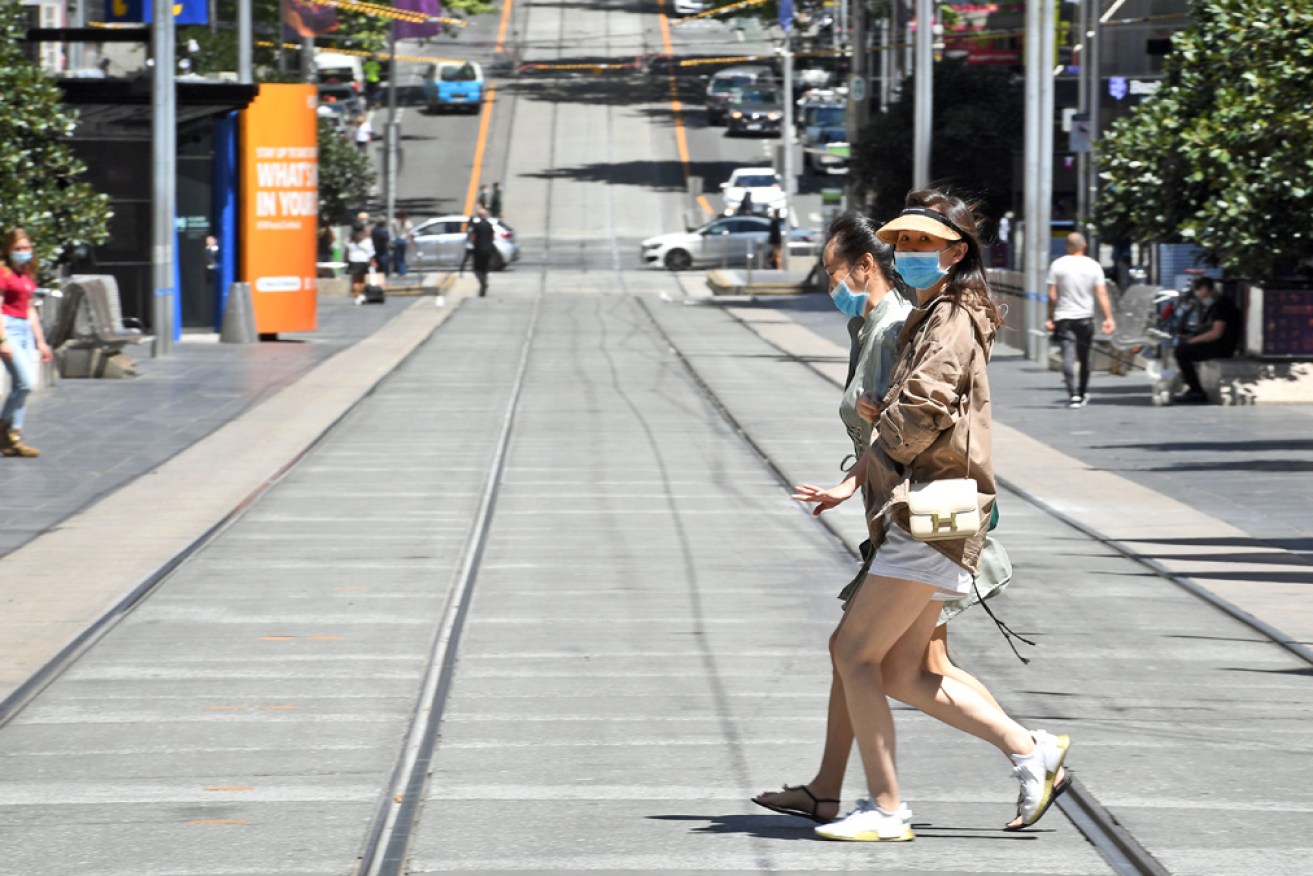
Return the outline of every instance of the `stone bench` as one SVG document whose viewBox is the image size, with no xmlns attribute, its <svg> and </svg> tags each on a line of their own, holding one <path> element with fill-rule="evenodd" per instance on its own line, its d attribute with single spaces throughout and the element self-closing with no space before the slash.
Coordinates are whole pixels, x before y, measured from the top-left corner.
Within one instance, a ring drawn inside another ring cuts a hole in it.
<svg viewBox="0 0 1313 876">
<path fill-rule="evenodd" d="M 1285 403 L 1313 403 L 1313 361 L 1260 360 L 1238 357 L 1237 358 L 1209 360 L 1198 363 L 1197 368 L 1202 388 L 1213 403 L 1226 405 L 1280 404 Z"/>
</svg>

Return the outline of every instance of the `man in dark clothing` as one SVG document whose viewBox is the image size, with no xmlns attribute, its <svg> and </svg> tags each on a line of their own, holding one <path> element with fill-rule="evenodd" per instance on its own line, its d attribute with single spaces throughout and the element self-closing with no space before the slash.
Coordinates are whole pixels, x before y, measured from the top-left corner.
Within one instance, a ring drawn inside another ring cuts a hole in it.
<svg viewBox="0 0 1313 876">
<path fill-rule="evenodd" d="M 487 277 L 495 247 L 495 228 L 489 220 L 487 207 L 479 206 L 477 216 L 471 219 L 467 233 L 466 251 L 459 270 L 463 272 L 466 261 L 472 258 L 475 275 L 479 283 L 479 297 L 485 297 L 487 292 Z"/>
<path fill-rule="evenodd" d="M 373 244 L 379 270 L 386 276 L 389 269 L 389 255 L 390 235 L 385 220 L 379 217 L 370 232 L 371 240 Z"/>
<path fill-rule="evenodd" d="M 775 209 L 771 215 L 768 235 L 769 251 L 769 268 L 779 271 L 782 267 L 782 247 L 783 243 L 781 210 Z"/>
<path fill-rule="evenodd" d="M 1213 278 L 1201 277 L 1194 281 L 1193 289 L 1201 311 L 1197 329 L 1193 335 L 1181 337 L 1175 349 L 1176 360 L 1187 389 L 1174 399 L 1179 403 L 1208 403 L 1208 398 L 1201 387 L 1195 363 L 1206 360 L 1231 357 L 1235 353 L 1240 333 L 1240 312 L 1232 301 L 1218 293 Z"/>
</svg>

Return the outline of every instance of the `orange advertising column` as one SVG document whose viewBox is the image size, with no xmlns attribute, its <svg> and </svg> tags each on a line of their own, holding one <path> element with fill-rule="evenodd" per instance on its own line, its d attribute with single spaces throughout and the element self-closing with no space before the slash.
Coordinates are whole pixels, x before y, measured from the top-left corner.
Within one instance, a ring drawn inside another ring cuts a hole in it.
<svg viewBox="0 0 1313 876">
<path fill-rule="evenodd" d="M 262 84 L 257 98 L 241 115 L 241 279 L 250 284 L 257 333 L 264 334 L 311 331 L 316 328 L 316 244 L 318 201 L 316 88 L 310 84 Z"/>
</svg>

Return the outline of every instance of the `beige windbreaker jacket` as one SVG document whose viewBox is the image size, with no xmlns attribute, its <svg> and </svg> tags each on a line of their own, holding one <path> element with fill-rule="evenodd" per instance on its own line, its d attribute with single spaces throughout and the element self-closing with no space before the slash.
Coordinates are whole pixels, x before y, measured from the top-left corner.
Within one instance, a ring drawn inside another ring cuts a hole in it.
<svg viewBox="0 0 1313 876">
<path fill-rule="evenodd" d="M 867 519 L 872 544 L 878 548 L 884 539 L 884 514 L 889 514 L 896 525 L 909 529 L 906 495 L 909 485 L 947 478 L 970 477 L 976 479 L 982 527 L 973 537 L 927 543 L 974 575 L 979 573 L 979 561 L 996 495 L 991 456 L 991 409 L 987 365 L 996 329 L 981 308 L 955 305 L 947 298 L 938 298 L 909 315 L 898 337 L 900 354 L 882 405 L 866 469 Z M 970 426 L 970 466 L 966 460 L 968 422 Z M 970 418 L 962 401 L 970 406 Z"/>
</svg>

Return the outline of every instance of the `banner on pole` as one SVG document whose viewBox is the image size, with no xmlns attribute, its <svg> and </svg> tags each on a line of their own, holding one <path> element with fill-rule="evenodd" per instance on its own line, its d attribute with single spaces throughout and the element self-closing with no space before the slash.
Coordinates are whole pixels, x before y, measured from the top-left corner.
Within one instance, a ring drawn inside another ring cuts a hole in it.
<svg viewBox="0 0 1313 876">
<path fill-rule="evenodd" d="M 393 22 L 395 39 L 410 39 L 425 38 L 442 34 L 442 25 L 439 21 L 411 22 L 398 20 Z M 443 10 L 440 0 L 395 0 L 394 5 L 396 9 L 421 13 L 433 19 L 442 18 Z"/>
<path fill-rule="evenodd" d="M 104 7 L 104 21 L 112 23 L 150 23 L 154 21 L 153 3 L 149 0 L 106 0 Z M 172 5 L 175 24 L 182 25 L 203 25 L 209 23 L 207 0 L 173 0 Z"/>
<path fill-rule="evenodd" d="M 317 2 L 313 0 L 282 0 L 283 38 L 289 40 L 305 37 L 313 38 L 335 32 L 339 25 L 336 6 Z"/>
</svg>

